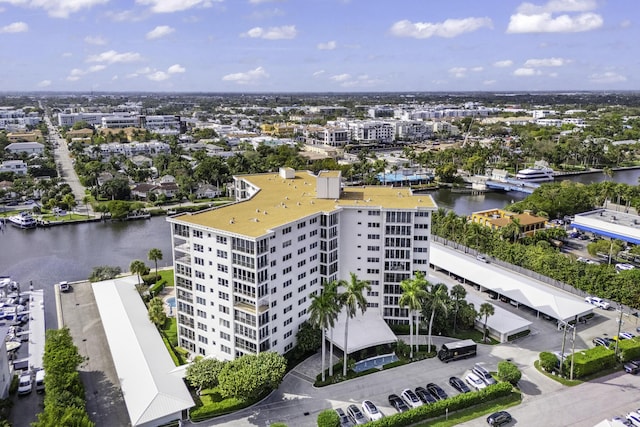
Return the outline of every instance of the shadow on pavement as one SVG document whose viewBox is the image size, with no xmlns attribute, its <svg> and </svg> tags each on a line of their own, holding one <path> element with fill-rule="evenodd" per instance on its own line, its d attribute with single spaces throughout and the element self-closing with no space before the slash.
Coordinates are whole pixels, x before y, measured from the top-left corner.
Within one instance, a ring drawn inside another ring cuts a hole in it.
<svg viewBox="0 0 640 427">
<path fill-rule="evenodd" d="M 103 372 L 95 371 L 80 371 L 80 377 L 85 387 L 86 405 L 87 411 L 91 419 L 98 426 L 126 426 L 130 425 L 128 414 L 119 385 L 115 385 L 105 376 Z"/>
<path fill-rule="evenodd" d="M 536 384 L 530 381 L 523 379 L 521 379 L 518 383 L 518 387 L 523 394 L 530 396 L 536 396 L 541 394 L 541 391 Z"/>
</svg>

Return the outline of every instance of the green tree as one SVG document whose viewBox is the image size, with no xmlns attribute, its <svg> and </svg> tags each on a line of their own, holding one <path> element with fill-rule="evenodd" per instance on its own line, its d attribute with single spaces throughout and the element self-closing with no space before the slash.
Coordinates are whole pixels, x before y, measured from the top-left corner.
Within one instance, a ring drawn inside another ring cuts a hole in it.
<svg viewBox="0 0 640 427">
<path fill-rule="evenodd" d="M 495 309 L 493 305 L 489 303 L 484 303 L 480 305 L 478 313 L 479 318 L 483 319 L 483 342 L 486 342 L 487 328 L 487 322 L 489 317 L 495 314 Z"/>
<path fill-rule="evenodd" d="M 436 312 L 437 311 L 441 311 L 445 313 L 448 311 L 449 303 L 449 298 L 446 284 L 440 283 L 432 286 L 427 294 L 425 303 L 423 307 L 424 314 L 429 313 L 430 318 L 428 330 L 428 350 L 431 351 L 432 341 L 432 329 Z"/>
<path fill-rule="evenodd" d="M 271 390 L 277 388 L 281 382 L 286 370 L 286 359 L 282 356 L 276 353 L 270 352 L 264 352 L 257 355 L 245 355 L 229 362 L 226 362 L 219 374 L 218 379 L 219 383 L 218 387 L 221 393 L 225 397 L 234 397 L 239 399 L 254 400 Z"/>
<path fill-rule="evenodd" d="M 463 302 L 466 296 L 467 292 L 465 288 L 461 284 L 457 284 L 452 287 L 450 292 L 452 299 L 454 311 L 454 316 L 453 329 L 454 333 L 456 332 L 457 324 L 458 313 L 460 309 L 461 302 Z"/>
<path fill-rule="evenodd" d="M 332 409 L 326 409 L 318 414 L 317 421 L 317 427 L 340 427 L 340 420 L 338 415 L 336 411 Z"/>
<path fill-rule="evenodd" d="M 310 323 L 321 330 L 322 334 L 321 353 L 321 379 L 324 383 L 325 379 L 326 339 L 326 330 L 334 327 L 340 308 L 335 303 L 335 299 L 330 286 L 324 286 L 319 294 L 315 294 L 311 296 L 311 303 L 308 310 Z"/>
<path fill-rule="evenodd" d="M 133 260 L 130 264 L 129 269 L 132 274 L 136 274 L 138 279 L 138 286 L 141 285 L 141 276 L 146 273 L 147 269 L 147 268 L 144 262 L 140 260 Z"/>
<path fill-rule="evenodd" d="M 317 351 L 317 349 L 321 346 L 322 336 L 320 329 L 305 321 L 300 325 L 296 334 L 296 338 L 297 348 L 300 352 L 304 354 Z"/>
<path fill-rule="evenodd" d="M 158 297 L 153 297 L 149 302 L 148 309 L 148 313 L 150 321 L 155 324 L 158 328 L 162 327 L 166 321 L 167 317 L 164 308 L 164 302 Z"/>
<path fill-rule="evenodd" d="M 359 280 L 356 274 L 351 272 L 350 275 L 350 280 L 342 283 L 343 287 L 344 287 L 341 298 L 344 304 L 345 314 L 345 330 L 343 354 L 344 354 L 343 367 L 343 376 L 347 376 L 348 343 L 349 319 L 355 317 L 359 308 L 364 315 L 367 307 L 365 297 L 363 294 L 364 290 L 371 290 L 371 287 L 368 281 Z"/>
<path fill-rule="evenodd" d="M 190 364 L 187 368 L 185 377 L 188 383 L 197 390 L 198 395 L 200 395 L 202 390 L 205 389 L 212 388 L 218 385 L 218 378 L 226 362 L 211 358 L 201 358 Z"/>
<path fill-rule="evenodd" d="M 413 279 L 405 279 L 400 284 L 402 294 L 398 302 L 399 307 L 407 307 L 409 312 L 410 334 L 410 358 L 413 358 L 413 350 L 414 346 L 413 333 L 413 324 L 415 318 L 416 328 L 416 343 L 419 332 L 419 311 L 422 311 L 423 303 L 427 296 L 427 290 L 429 283 L 425 278 L 424 273 L 420 271 L 416 271 Z"/>
<path fill-rule="evenodd" d="M 521 378 L 522 374 L 520 370 L 516 365 L 511 362 L 507 361 L 502 361 L 498 363 L 498 367 L 497 376 L 501 381 L 508 382 L 515 386 Z"/>
<path fill-rule="evenodd" d="M 156 248 L 153 248 L 149 250 L 148 254 L 148 258 L 149 260 L 154 262 L 155 266 L 155 281 L 157 284 L 158 278 L 158 261 L 162 260 L 163 258 L 163 254 L 161 250 Z"/>
</svg>

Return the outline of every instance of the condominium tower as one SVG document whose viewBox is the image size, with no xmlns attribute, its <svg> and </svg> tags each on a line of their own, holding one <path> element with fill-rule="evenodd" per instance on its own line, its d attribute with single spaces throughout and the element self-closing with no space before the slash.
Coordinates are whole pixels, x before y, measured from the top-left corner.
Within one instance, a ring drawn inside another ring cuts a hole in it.
<svg viewBox="0 0 640 427">
<path fill-rule="evenodd" d="M 340 171 L 324 171 L 317 174 L 282 167 L 280 173 L 234 176 L 235 203 L 192 214 L 181 214 L 170 218 L 175 273 L 179 345 L 194 353 L 229 360 L 242 355 L 268 351 L 284 353 L 293 348 L 299 325 L 307 319 L 311 296 L 321 291 L 322 282 L 349 279 L 351 272 L 370 283 L 372 289 L 366 292 L 368 314 L 391 323 L 408 323 L 408 311 L 398 306 L 401 281 L 412 276 L 413 272 L 428 270 L 431 215 L 437 206 L 429 195 L 413 195 L 410 189 L 377 186 L 342 187 Z"/>
</svg>

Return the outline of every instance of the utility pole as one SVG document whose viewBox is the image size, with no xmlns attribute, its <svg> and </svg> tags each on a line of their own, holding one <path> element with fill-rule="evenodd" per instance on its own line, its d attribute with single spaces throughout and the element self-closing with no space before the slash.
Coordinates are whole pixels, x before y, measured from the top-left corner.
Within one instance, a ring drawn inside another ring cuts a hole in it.
<svg viewBox="0 0 640 427">
<path fill-rule="evenodd" d="M 572 350 L 572 355 L 570 367 L 570 380 L 573 380 L 574 370 L 574 365 L 575 349 L 576 333 L 578 322 L 578 318 L 576 315 L 575 322 L 573 329 Z"/>
<path fill-rule="evenodd" d="M 622 308 L 622 304 L 618 303 L 618 309 L 620 313 L 618 320 L 618 330 L 615 342 L 615 352 L 614 352 L 617 359 L 618 350 L 618 348 L 620 337 L 621 327 L 623 322 L 622 319 L 622 313 L 623 315 Z"/>
<path fill-rule="evenodd" d="M 561 374 L 563 373 L 564 369 L 564 364 L 565 346 L 566 336 L 567 322 L 560 320 L 563 324 L 564 331 L 563 332 L 563 339 L 561 352 L 560 369 Z"/>
</svg>

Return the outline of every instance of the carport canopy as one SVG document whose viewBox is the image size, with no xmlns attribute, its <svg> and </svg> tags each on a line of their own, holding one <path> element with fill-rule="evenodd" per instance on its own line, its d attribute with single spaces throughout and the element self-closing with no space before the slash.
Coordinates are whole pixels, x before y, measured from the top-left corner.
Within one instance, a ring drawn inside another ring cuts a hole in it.
<svg viewBox="0 0 640 427">
<path fill-rule="evenodd" d="M 570 321 L 593 312 L 594 306 L 585 302 L 578 297 L 533 279 L 489 263 L 480 262 L 474 256 L 450 249 L 440 244 L 432 242 L 431 247 L 430 262 L 435 266 L 478 284 L 483 288 L 490 290 L 556 319 L 564 321 Z"/>
<path fill-rule="evenodd" d="M 349 319 L 348 323 L 349 327 L 347 349 L 348 354 L 367 348 L 379 345 L 391 343 L 397 341 L 397 337 L 378 313 L 373 311 L 366 311 L 363 315 L 359 310 L 355 317 Z M 346 315 L 344 309 L 336 320 L 332 335 L 330 329 L 327 333 L 327 339 L 333 342 L 333 345 L 344 351 L 344 346 Z"/>
</svg>

